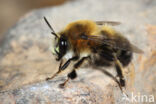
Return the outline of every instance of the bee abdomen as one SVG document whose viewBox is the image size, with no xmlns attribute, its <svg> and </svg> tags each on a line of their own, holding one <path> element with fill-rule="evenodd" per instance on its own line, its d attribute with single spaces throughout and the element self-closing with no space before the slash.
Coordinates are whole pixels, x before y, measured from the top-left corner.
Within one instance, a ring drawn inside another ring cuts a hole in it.
<svg viewBox="0 0 156 104">
<path fill-rule="evenodd" d="M 97 48 L 97 50 L 94 56 L 93 55 L 94 59 L 94 64 L 97 66 L 112 66 L 112 63 L 114 59 L 113 56 L 113 51 L 109 49 L 105 46 L 101 46 L 101 48 L 100 46 L 98 50 Z"/>
<path fill-rule="evenodd" d="M 102 51 L 97 53 L 97 55 L 94 55 L 94 64 L 98 66 L 112 66 L 113 64 L 114 59 L 113 54 L 113 52 L 111 51 L 109 51 L 105 49 L 105 50 Z M 131 62 L 132 58 L 132 52 L 131 51 L 119 50 L 117 51 L 120 51 L 118 55 L 117 56 L 117 57 L 123 66 L 126 66 Z"/>
<path fill-rule="evenodd" d="M 118 58 L 120 62 L 121 62 L 123 66 L 126 66 L 131 62 L 132 58 L 132 52 L 130 51 L 120 50 L 121 51 L 119 56 L 118 54 Z"/>
</svg>

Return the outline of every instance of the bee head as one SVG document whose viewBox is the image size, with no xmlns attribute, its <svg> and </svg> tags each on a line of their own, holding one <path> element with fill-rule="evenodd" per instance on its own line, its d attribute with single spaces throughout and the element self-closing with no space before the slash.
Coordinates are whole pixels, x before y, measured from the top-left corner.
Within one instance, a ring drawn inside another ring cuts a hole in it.
<svg viewBox="0 0 156 104">
<path fill-rule="evenodd" d="M 60 35 L 56 34 L 54 30 L 46 18 L 45 16 L 44 19 L 46 23 L 51 30 L 52 31 L 51 34 L 55 36 L 55 46 L 54 47 L 56 48 L 52 49 L 52 53 L 57 55 L 58 56 L 56 60 L 58 61 L 66 54 L 68 46 L 67 39 L 64 35 L 58 36 Z"/>
</svg>

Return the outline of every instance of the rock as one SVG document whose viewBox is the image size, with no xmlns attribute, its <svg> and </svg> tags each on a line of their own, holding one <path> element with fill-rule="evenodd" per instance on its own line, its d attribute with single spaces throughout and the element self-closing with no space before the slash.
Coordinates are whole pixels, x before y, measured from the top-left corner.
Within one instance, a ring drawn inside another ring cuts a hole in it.
<svg viewBox="0 0 156 104">
<path fill-rule="evenodd" d="M 19 104 L 28 104 L 41 103 L 48 104 L 46 103 L 55 104 L 74 104 L 74 103 L 78 104 L 82 104 L 95 103 L 99 104 L 105 99 L 102 99 L 103 97 L 102 93 L 98 91 L 97 87 L 93 84 L 89 83 L 84 84 L 77 82 L 74 84 L 69 84 L 69 86 L 64 88 L 63 89 L 58 87 L 58 84 L 62 82 L 60 81 L 64 79 L 60 79 L 46 82 L 38 83 L 30 85 L 17 89 L 0 93 L 0 101 L 6 104 L 9 104 L 9 102 Z"/>
<path fill-rule="evenodd" d="M 0 43 L 0 100 L 1 104 L 18 103 L 22 104 L 33 103 L 56 103 L 76 104 L 78 101 L 78 104 L 106 104 L 123 104 L 128 103 L 132 104 L 138 102 L 140 103 L 144 102 L 149 103 L 149 99 L 150 95 L 154 97 L 154 102 L 156 98 L 156 69 L 156 47 L 155 43 L 156 35 L 156 20 L 155 22 L 156 14 L 156 8 L 155 6 L 156 2 L 153 0 L 148 1 L 146 0 L 130 0 L 111 0 L 107 1 L 97 0 L 74 0 L 57 7 L 46 8 L 38 10 L 34 10 L 23 17 L 5 34 L 5 38 Z M 128 99 L 123 96 L 118 86 L 110 75 L 115 76 L 115 71 L 111 68 L 105 68 L 102 74 L 100 70 L 93 70 L 94 68 L 87 67 L 81 68 L 78 72 L 79 77 L 73 81 L 70 81 L 64 89 L 59 88 L 58 85 L 66 79 L 65 74 L 61 74 L 53 80 L 46 82 L 44 79 L 50 76 L 57 71 L 59 63 L 55 61 L 55 57 L 51 54 L 49 48 L 51 46 L 51 41 L 53 38 L 50 33 L 50 31 L 43 19 L 43 16 L 46 16 L 49 21 L 52 25 L 55 31 L 60 31 L 67 24 L 73 21 L 80 19 L 103 20 L 119 21 L 123 23 L 119 26 L 113 28 L 115 28 L 123 33 L 124 36 L 128 38 L 131 42 L 140 48 L 143 49 L 144 53 L 139 55 L 134 54 L 134 58 L 132 64 L 127 68 L 124 69 L 127 70 L 126 79 L 127 83 L 126 92 L 128 95 Z M 132 95 L 141 96 L 146 95 L 148 99 L 144 99 L 140 102 L 138 97 L 135 102 L 132 99 Z"/>
</svg>

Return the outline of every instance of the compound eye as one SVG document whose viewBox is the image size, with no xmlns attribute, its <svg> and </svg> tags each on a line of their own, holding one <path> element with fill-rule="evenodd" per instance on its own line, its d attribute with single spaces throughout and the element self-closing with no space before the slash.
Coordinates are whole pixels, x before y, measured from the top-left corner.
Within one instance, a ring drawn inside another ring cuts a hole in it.
<svg viewBox="0 0 156 104">
<path fill-rule="evenodd" d="M 62 47 L 66 46 L 66 41 L 61 41 L 61 46 L 64 46 Z"/>
<path fill-rule="evenodd" d="M 67 49 L 67 41 L 63 39 L 61 39 L 60 42 L 59 46 L 60 48 L 60 52 L 62 49 L 62 51 Z M 64 52 L 63 51 L 63 53 L 64 53 Z"/>
<path fill-rule="evenodd" d="M 59 51 L 60 57 L 64 56 L 66 54 L 67 48 L 68 47 L 67 40 L 64 38 L 60 38 L 59 43 Z"/>
</svg>

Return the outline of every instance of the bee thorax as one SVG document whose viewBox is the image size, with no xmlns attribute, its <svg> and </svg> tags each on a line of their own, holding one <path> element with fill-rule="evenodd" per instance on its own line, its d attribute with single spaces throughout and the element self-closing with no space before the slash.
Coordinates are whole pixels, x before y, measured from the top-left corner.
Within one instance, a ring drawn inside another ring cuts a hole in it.
<svg viewBox="0 0 156 104">
<path fill-rule="evenodd" d="M 88 52 L 84 52 L 80 54 L 80 57 L 88 57 L 89 55 L 89 53 Z"/>
</svg>

